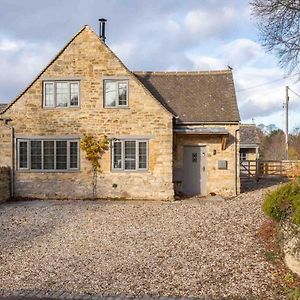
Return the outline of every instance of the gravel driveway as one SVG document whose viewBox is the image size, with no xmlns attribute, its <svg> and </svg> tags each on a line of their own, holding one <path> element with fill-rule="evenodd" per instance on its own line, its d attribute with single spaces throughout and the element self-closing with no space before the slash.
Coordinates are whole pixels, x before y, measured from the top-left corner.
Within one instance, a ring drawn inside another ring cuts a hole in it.
<svg viewBox="0 0 300 300">
<path fill-rule="evenodd" d="M 272 276 L 272 266 L 265 260 L 262 246 L 255 235 L 264 218 L 260 206 L 266 189 L 245 193 L 232 200 L 189 201 L 185 203 L 139 202 L 130 202 L 126 203 L 109 201 L 94 202 L 90 201 L 36 201 L 4 204 L 0 205 L 0 290 L 2 294 L 15 292 L 22 289 L 55 291 L 62 290 L 69 292 L 111 295 L 120 294 L 130 296 L 179 296 L 239 299 L 279 299 L 275 295 Z"/>
</svg>

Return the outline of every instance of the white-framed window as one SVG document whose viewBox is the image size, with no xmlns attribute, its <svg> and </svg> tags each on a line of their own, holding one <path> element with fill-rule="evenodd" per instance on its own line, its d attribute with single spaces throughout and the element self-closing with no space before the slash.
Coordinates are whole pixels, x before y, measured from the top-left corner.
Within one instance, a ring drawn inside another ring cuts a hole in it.
<svg viewBox="0 0 300 300">
<path fill-rule="evenodd" d="M 240 152 L 240 161 L 242 162 L 247 160 L 247 153 L 243 152 Z"/>
<path fill-rule="evenodd" d="M 116 140 L 112 141 L 112 170 L 135 171 L 144 170 L 148 170 L 149 152 L 149 140 L 124 140 Z"/>
<path fill-rule="evenodd" d="M 128 80 L 115 80 L 107 79 L 109 80 L 104 80 L 104 107 L 128 107 Z"/>
<path fill-rule="evenodd" d="M 52 140 L 44 139 L 46 140 L 38 139 L 17 139 L 17 152 L 18 168 L 19 170 L 38 171 L 70 171 L 79 170 L 79 140 Z"/>
<path fill-rule="evenodd" d="M 21 169 L 28 169 L 29 156 L 28 147 L 28 140 L 18 140 L 18 168 Z"/>
<path fill-rule="evenodd" d="M 53 108 L 55 107 L 59 108 L 66 107 L 79 107 L 80 95 L 80 85 L 79 81 L 43 81 L 43 107 L 49 108 Z"/>
</svg>

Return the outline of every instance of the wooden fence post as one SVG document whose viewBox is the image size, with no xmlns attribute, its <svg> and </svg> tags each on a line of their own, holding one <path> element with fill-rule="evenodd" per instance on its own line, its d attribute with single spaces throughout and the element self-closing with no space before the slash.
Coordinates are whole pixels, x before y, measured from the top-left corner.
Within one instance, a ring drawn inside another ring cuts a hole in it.
<svg viewBox="0 0 300 300">
<path fill-rule="evenodd" d="M 259 177 L 260 175 L 259 172 L 260 174 L 259 169 L 260 166 L 259 165 L 259 161 L 257 158 L 256 161 L 256 169 L 255 173 L 256 181 L 259 181 Z"/>
<path fill-rule="evenodd" d="M 248 161 L 248 176 L 250 177 L 251 174 L 250 169 L 250 164 L 251 166 L 249 159 Z"/>
</svg>

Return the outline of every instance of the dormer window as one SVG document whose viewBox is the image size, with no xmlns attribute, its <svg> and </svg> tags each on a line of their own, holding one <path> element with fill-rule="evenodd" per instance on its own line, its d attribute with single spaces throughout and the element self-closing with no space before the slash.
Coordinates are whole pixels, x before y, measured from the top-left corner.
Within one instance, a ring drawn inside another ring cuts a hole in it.
<svg viewBox="0 0 300 300">
<path fill-rule="evenodd" d="M 47 108 L 52 108 L 75 107 L 79 107 L 79 103 L 80 99 L 79 94 L 79 81 L 44 81 L 43 84 L 43 106 Z"/>
<path fill-rule="evenodd" d="M 104 80 L 104 107 L 128 107 L 128 80 L 112 80 L 108 79 L 110 80 Z"/>
</svg>

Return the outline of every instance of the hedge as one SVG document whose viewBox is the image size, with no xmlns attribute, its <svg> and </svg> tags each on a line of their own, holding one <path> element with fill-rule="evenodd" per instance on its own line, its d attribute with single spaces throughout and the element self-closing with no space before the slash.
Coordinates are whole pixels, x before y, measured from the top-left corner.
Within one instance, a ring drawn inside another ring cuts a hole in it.
<svg viewBox="0 0 300 300">
<path fill-rule="evenodd" d="M 299 179 L 292 182 L 283 185 L 278 188 L 274 191 L 268 194 L 267 195 L 262 207 L 265 214 L 273 219 L 278 222 L 282 221 L 287 218 L 291 216 L 291 219 L 295 224 L 300 226 L 300 181 Z"/>
</svg>

